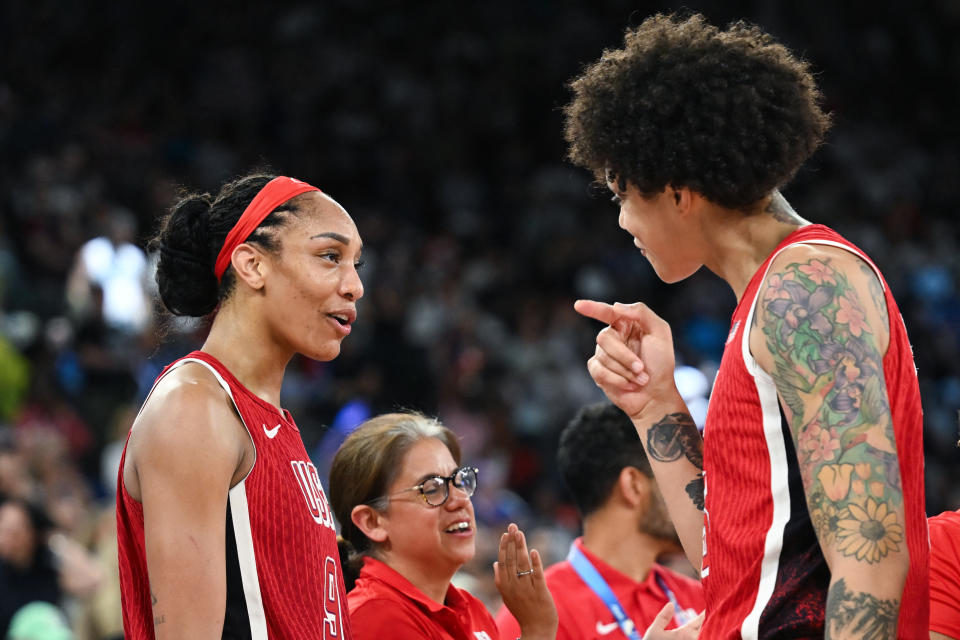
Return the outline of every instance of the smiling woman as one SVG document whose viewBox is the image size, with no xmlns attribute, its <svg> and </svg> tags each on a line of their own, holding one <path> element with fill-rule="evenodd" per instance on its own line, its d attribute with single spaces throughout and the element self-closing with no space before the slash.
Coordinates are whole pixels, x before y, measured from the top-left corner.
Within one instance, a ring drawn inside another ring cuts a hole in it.
<svg viewBox="0 0 960 640">
<path fill-rule="evenodd" d="M 356 304 L 364 292 L 359 276 L 361 241 L 352 219 L 337 202 L 305 182 L 282 176 L 251 175 L 225 185 L 215 198 L 205 193 L 185 196 L 173 207 L 151 247 L 160 253 L 157 280 L 164 305 L 175 315 L 201 316 L 216 312 L 203 348 L 172 363 L 162 372 L 133 425 L 121 463 L 117 509 L 124 628 L 126 638 L 351 638 L 334 525 L 325 494 L 290 413 L 280 408 L 280 393 L 285 367 L 296 352 L 317 360 L 333 360 L 356 318 Z"/>
<path fill-rule="evenodd" d="M 333 459 L 330 478 L 331 501 L 343 534 L 343 562 L 349 585 L 357 571 L 356 584 L 347 597 L 355 639 L 435 639 L 470 638 L 494 640 L 500 637 L 495 621 L 478 598 L 450 584 L 457 570 L 473 558 L 475 552 L 476 522 L 471 499 L 478 481 L 476 468 L 461 465 L 459 445 L 454 434 L 435 420 L 413 413 L 397 413 L 378 416 L 362 424 L 347 438 Z M 523 639 L 556 637 L 557 613 L 543 577 L 543 565 L 535 549 L 528 554 L 523 534 L 512 525 L 502 537 L 495 578 L 505 603 L 519 622 Z"/>
</svg>

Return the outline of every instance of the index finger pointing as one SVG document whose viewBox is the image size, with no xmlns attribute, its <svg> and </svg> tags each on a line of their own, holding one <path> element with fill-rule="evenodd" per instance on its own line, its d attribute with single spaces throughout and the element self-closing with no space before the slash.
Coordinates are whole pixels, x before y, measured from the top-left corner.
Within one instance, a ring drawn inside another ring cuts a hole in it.
<svg viewBox="0 0 960 640">
<path fill-rule="evenodd" d="M 574 304 L 574 309 L 582 315 L 611 325 L 617 318 L 619 314 L 616 313 L 613 306 L 609 304 L 590 300 L 577 300 Z"/>
</svg>

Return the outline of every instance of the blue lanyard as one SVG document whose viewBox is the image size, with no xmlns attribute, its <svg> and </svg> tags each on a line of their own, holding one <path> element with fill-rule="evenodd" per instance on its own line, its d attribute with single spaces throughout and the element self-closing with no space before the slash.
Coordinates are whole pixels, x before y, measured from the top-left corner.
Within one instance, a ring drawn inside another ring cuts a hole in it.
<svg viewBox="0 0 960 640">
<path fill-rule="evenodd" d="M 588 559 L 574 544 L 571 548 L 567 558 L 580 577 L 606 605 L 613 614 L 624 635 L 632 640 L 641 640 L 633 621 L 627 616 L 618 600 L 607 583 Z M 681 607 L 675 595 L 660 575 L 654 574 L 655 580 L 660 588 L 674 607 L 674 621 L 679 628 L 695 617 L 691 612 Z"/>
<path fill-rule="evenodd" d="M 659 586 L 674 607 L 674 619 L 678 627 L 682 626 L 691 620 L 696 616 L 691 612 L 681 607 L 674 594 L 660 575 L 655 574 L 655 578 Z"/>
<path fill-rule="evenodd" d="M 567 560 L 582 579 L 606 605 L 615 618 L 624 635 L 631 640 L 642 640 L 633 622 L 625 613 L 619 601 L 607 583 L 592 564 L 574 543 L 571 547 Z"/>
</svg>

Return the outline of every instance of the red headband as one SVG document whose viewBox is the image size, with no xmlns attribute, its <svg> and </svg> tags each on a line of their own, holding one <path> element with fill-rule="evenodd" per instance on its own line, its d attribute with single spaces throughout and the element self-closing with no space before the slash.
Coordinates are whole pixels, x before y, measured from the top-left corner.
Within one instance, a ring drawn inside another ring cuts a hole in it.
<svg viewBox="0 0 960 640">
<path fill-rule="evenodd" d="M 284 203 L 296 196 L 309 191 L 321 191 L 319 189 L 299 180 L 283 176 L 279 176 L 267 183 L 248 205 L 237 222 L 227 235 L 215 263 L 215 274 L 219 282 L 229 265 L 235 248 L 245 241 L 250 235 L 272 211 Z"/>
</svg>

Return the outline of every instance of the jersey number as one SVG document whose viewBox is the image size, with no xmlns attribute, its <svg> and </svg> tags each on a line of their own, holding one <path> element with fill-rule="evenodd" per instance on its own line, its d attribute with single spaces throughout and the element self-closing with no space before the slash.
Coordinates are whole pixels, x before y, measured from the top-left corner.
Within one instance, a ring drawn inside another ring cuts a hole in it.
<svg viewBox="0 0 960 640">
<path fill-rule="evenodd" d="M 324 609 L 325 616 L 323 626 L 325 640 L 340 638 L 341 608 L 339 594 L 339 582 L 337 572 L 337 565 L 334 559 L 328 556 L 325 562 L 325 586 Z"/>
<path fill-rule="evenodd" d="M 706 506 L 707 486 L 707 476 L 706 471 L 703 472 L 704 490 L 704 525 L 702 539 L 701 579 L 707 577 L 709 574 L 709 564 L 707 558 L 707 534 L 710 527 L 709 516 Z"/>
</svg>

